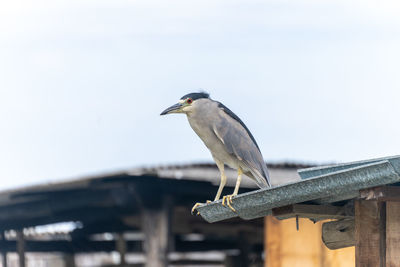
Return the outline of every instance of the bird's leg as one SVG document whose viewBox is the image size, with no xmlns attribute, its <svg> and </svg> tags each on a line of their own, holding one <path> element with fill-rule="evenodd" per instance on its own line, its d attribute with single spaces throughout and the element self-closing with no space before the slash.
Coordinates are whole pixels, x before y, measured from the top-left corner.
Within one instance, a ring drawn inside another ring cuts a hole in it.
<svg viewBox="0 0 400 267">
<path fill-rule="evenodd" d="M 216 195 L 214 201 L 215 201 L 219 200 L 224 187 L 226 183 L 226 178 L 227 180 L 224 170 L 224 164 L 218 161 L 215 162 L 217 162 L 217 166 L 220 172 L 221 176 L 220 180 L 220 184 Z"/>
<path fill-rule="evenodd" d="M 241 168 L 239 166 L 238 171 L 238 175 L 235 187 L 233 194 L 229 195 L 223 197 L 222 201 L 222 205 L 225 206 L 225 201 L 226 203 L 226 204 L 232 211 L 236 212 L 236 210 L 231 205 L 233 201 L 232 198 L 238 194 L 238 192 L 240 185 L 242 177 L 243 172 Z"/>
<path fill-rule="evenodd" d="M 226 183 L 226 178 L 227 180 L 224 170 L 224 163 L 214 158 L 214 159 L 221 174 L 221 178 L 219 187 L 216 195 L 214 201 L 220 200 L 219 199 L 221 194 L 224 187 Z M 191 211 L 191 212 L 193 215 L 197 208 L 198 207 L 205 204 L 206 203 L 196 203 L 193 207 Z M 210 199 L 205 202 L 208 203 L 206 204 L 211 203 Z M 197 212 L 197 215 L 199 215 L 199 212 Z"/>
</svg>

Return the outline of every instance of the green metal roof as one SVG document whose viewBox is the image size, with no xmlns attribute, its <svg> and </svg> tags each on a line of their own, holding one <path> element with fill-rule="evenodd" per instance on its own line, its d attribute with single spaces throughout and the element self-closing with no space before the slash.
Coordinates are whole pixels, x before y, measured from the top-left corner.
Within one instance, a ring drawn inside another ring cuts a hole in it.
<svg viewBox="0 0 400 267">
<path fill-rule="evenodd" d="M 388 157 L 347 163 L 299 170 L 298 172 L 303 180 L 269 188 L 261 189 L 239 195 L 233 198 L 232 206 L 236 209 L 236 213 L 221 204 L 221 200 L 200 206 L 197 209 L 202 217 L 209 222 L 215 222 L 235 217 L 239 217 L 247 220 L 261 217 L 270 214 L 273 208 L 282 207 L 288 205 L 312 201 L 313 203 L 320 204 L 332 203 L 340 201 L 353 199 L 359 196 L 359 190 L 396 183 L 400 181 L 400 156 Z"/>
</svg>

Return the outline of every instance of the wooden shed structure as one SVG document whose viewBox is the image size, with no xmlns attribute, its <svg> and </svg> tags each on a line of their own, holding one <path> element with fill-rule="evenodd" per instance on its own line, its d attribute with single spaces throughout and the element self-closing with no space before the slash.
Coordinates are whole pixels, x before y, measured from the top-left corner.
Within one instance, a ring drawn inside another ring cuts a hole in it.
<svg viewBox="0 0 400 267">
<path fill-rule="evenodd" d="M 233 206 L 237 212 L 222 207 L 220 201 L 201 206 L 198 210 L 203 218 L 209 222 L 216 222 L 239 217 L 249 221 L 269 215 L 282 220 L 293 218 L 298 222 L 299 218 L 307 218 L 315 222 L 329 219 L 330 221 L 323 223 L 321 234 L 324 244 L 331 249 L 355 246 L 355 267 L 400 266 L 400 156 L 389 157 L 328 166 L 303 169 L 299 171 L 302 180 L 270 188 L 257 190 L 239 195 L 233 199 Z M 266 267 L 281 267 L 280 260 L 276 258 L 277 250 L 266 245 Z M 274 228 L 274 223 L 270 219 L 266 219 L 267 232 Z M 306 243 L 310 240 L 305 238 L 302 242 Z"/>
<path fill-rule="evenodd" d="M 63 255 L 64 262 L 61 266 L 72 267 L 80 265 L 75 260 L 77 255 L 101 252 L 118 252 L 120 256 L 118 266 L 146 266 L 150 267 L 167 266 L 263 266 L 264 242 L 263 238 L 264 226 L 263 218 L 246 221 L 234 218 L 215 224 L 208 223 L 199 216 L 192 216 L 189 211 L 194 203 L 212 198 L 216 191 L 219 181 L 219 173 L 214 164 L 199 164 L 138 169 L 35 186 L 0 192 L 0 251 L 3 255 L 1 263 L 3 267 L 9 266 L 6 255 L 18 253 L 20 267 L 30 266 L 25 253 L 57 253 Z M 286 183 L 300 179 L 296 171 L 302 165 L 284 164 L 270 165 L 271 175 L 275 180 Z M 67 222 L 73 226 L 70 232 L 47 234 L 37 234 L 37 226 L 48 225 Z M 236 172 L 229 169 L 226 194 L 232 192 L 235 181 Z M 253 190 L 254 186 L 251 180 L 243 180 L 243 192 Z"/>
</svg>

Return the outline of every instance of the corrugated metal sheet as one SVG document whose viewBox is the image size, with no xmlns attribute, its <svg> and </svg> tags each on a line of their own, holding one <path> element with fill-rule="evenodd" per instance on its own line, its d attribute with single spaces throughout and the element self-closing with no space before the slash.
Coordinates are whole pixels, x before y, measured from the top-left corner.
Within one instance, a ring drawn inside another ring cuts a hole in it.
<svg viewBox="0 0 400 267">
<path fill-rule="evenodd" d="M 317 203 L 330 203 L 342 200 L 352 199 L 358 196 L 359 190 L 379 186 L 400 182 L 400 156 L 391 157 L 327 166 L 299 170 L 299 173 L 303 180 L 290 183 L 270 188 L 263 189 L 250 192 L 236 196 L 233 200 L 233 206 L 236 210 L 236 213 L 226 207 L 222 206 L 221 201 L 214 202 L 200 207 L 197 209 L 202 217 L 209 222 L 215 222 L 238 216 L 244 219 L 252 219 L 264 216 L 270 214 L 272 209 L 282 206 L 310 201 Z"/>
</svg>

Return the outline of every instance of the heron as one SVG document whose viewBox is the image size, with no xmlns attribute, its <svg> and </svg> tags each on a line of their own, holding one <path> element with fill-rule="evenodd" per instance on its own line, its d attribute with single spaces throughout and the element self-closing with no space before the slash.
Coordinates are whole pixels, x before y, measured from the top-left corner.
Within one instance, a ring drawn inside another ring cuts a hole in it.
<svg viewBox="0 0 400 267">
<path fill-rule="evenodd" d="M 265 163 L 259 147 L 254 137 L 247 127 L 239 117 L 228 108 L 220 102 L 211 99 L 209 94 L 204 92 L 197 92 L 184 95 L 178 102 L 164 110 L 160 115 L 176 113 L 185 113 L 191 127 L 200 138 L 209 150 L 220 172 L 220 183 L 214 201 L 219 200 L 227 179 L 225 172 L 225 165 L 237 170 L 237 178 L 235 187 L 233 193 L 222 197 L 222 205 L 236 212 L 232 205 L 233 199 L 238 193 L 243 174 L 249 177 L 261 188 L 270 187 L 271 183 L 267 167 Z M 200 206 L 205 203 L 196 203 L 192 209 L 192 213 Z M 208 199 L 206 203 L 211 203 Z"/>
</svg>

